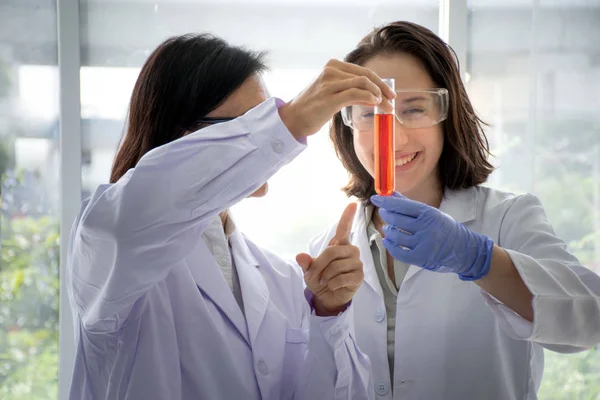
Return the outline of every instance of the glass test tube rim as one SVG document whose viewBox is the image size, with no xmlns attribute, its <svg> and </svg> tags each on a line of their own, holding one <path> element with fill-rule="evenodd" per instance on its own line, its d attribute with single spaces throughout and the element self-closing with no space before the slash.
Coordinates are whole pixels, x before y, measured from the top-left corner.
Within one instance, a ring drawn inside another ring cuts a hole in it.
<svg viewBox="0 0 600 400">
<path fill-rule="evenodd" d="M 385 111 L 380 108 L 377 106 L 374 107 L 374 114 L 395 114 L 395 99 L 389 99 L 391 100 L 387 100 L 391 103 L 392 107 L 392 111 Z M 382 78 L 381 80 L 393 90 L 395 90 L 395 79 L 393 78 Z M 381 100 L 384 101 L 386 100 Z"/>
</svg>

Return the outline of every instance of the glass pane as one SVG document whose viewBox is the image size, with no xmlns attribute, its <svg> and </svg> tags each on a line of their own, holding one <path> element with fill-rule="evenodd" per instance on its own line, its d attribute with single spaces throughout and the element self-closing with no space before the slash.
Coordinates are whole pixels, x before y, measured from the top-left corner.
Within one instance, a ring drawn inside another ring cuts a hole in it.
<svg viewBox="0 0 600 400">
<path fill-rule="evenodd" d="M 58 85 L 55 1 L 24 2 L 17 0 L 0 2 L 0 247 L 0 398 L 4 400 L 56 399 L 58 383 L 58 312 L 59 262 L 58 165 Z"/>
<path fill-rule="evenodd" d="M 467 78 L 470 95 L 479 113 L 491 126 L 488 131 L 498 168 L 489 181 L 492 186 L 515 192 L 532 192 L 540 198 L 556 231 L 585 266 L 600 273 L 600 98 L 600 23 L 600 0 L 577 1 L 567 0 L 516 1 L 494 1 L 472 0 L 468 2 L 470 25 Z M 546 351 L 546 363 L 542 385 L 539 392 L 539 399 L 595 399 L 600 395 L 600 350 L 564 355 Z"/>
<path fill-rule="evenodd" d="M 123 128 L 129 97 L 139 69 L 151 51 L 163 40 L 171 35 L 202 31 L 214 33 L 235 44 L 246 45 L 254 50 L 270 50 L 268 62 L 271 68 L 265 79 L 273 95 L 289 101 L 312 80 L 330 58 L 341 58 L 373 27 L 393 20 L 408 19 L 438 31 L 438 0 L 421 1 L 307 0 L 232 0 L 224 1 L 180 0 L 167 2 L 118 1 L 107 3 L 96 1 L 83 1 L 81 9 L 82 31 L 82 92 L 83 158 L 84 162 L 83 187 L 85 196 L 99 184 L 108 181 L 112 158 Z M 325 129 L 310 140 L 309 149 L 270 180 L 270 192 L 265 198 L 244 201 L 233 209 L 237 224 L 258 243 L 284 256 L 292 257 L 305 250 L 309 240 L 337 218 L 347 200 L 340 190 L 347 180 L 346 173 L 334 153 Z M 317 180 L 308 179 L 309 176 L 320 176 Z"/>
</svg>

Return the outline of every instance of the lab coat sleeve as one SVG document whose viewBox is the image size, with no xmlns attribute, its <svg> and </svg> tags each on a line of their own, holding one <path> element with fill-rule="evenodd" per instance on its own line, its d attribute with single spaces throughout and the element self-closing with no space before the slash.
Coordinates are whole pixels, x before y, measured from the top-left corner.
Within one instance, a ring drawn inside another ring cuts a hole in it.
<svg viewBox="0 0 600 400">
<path fill-rule="evenodd" d="M 329 317 L 321 317 L 316 315 L 312 307 L 313 295 L 307 288 L 305 294 L 308 306 L 305 312 L 305 317 L 309 318 L 309 342 L 308 353 L 304 363 L 297 393 L 296 400 L 328 399 L 341 400 L 351 400 L 374 399 L 374 393 L 370 361 L 368 357 L 360 351 L 354 339 L 353 320 L 353 308 L 351 304 L 346 310 L 337 316 Z"/>
<path fill-rule="evenodd" d="M 91 331 L 109 332 L 118 330 L 136 302 L 151 287 L 165 278 L 172 269 L 182 262 L 198 243 L 201 234 L 211 218 L 254 192 L 276 172 L 301 152 L 305 146 L 294 138 L 280 119 L 277 109 L 282 102 L 277 99 L 270 99 L 235 120 L 206 128 L 152 150 L 143 156 L 134 169 L 129 170 L 117 183 L 102 186 L 94 193 L 82 212 L 73 237 L 69 266 L 72 283 L 71 296 L 83 325 Z"/>
<path fill-rule="evenodd" d="M 600 276 L 582 266 L 576 258 L 567 251 L 565 243 L 557 238 L 538 199 L 532 195 L 524 195 L 516 198 L 505 214 L 500 230 L 500 239 L 498 245 L 506 250 L 524 282 L 533 295 L 534 323 L 524 319 L 487 293 L 483 292 L 488 303 L 507 333 L 514 338 L 534 341 L 551 350 L 564 353 L 582 351 L 600 343 Z"/>
</svg>

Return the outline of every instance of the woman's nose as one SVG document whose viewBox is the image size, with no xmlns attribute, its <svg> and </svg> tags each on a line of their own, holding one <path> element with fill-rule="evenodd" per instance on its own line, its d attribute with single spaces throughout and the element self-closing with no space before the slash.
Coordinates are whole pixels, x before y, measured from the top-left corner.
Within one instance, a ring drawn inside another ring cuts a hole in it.
<svg viewBox="0 0 600 400">
<path fill-rule="evenodd" d="M 399 122 L 397 118 L 396 117 L 395 124 L 395 143 L 397 147 L 400 147 L 406 145 L 408 141 L 408 131 L 406 127 L 401 123 Z"/>
</svg>

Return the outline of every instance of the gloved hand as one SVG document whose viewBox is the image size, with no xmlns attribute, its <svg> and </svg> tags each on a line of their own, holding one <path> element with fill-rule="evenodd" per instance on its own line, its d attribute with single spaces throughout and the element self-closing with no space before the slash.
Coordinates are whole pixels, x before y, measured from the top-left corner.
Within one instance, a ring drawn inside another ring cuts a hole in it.
<svg viewBox="0 0 600 400">
<path fill-rule="evenodd" d="M 383 244 L 390 254 L 396 259 L 405 263 L 418 266 L 428 270 L 439 272 L 452 272 L 457 274 L 461 280 L 476 280 L 486 276 L 490 268 L 494 242 L 488 237 L 471 231 L 448 215 L 431 206 L 411 200 L 395 192 L 392 196 L 372 196 L 371 200 L 374 205 L 380 208 L 379 215 L 386 224 L 383 228 L 384 235 Z"/>
</svg>

